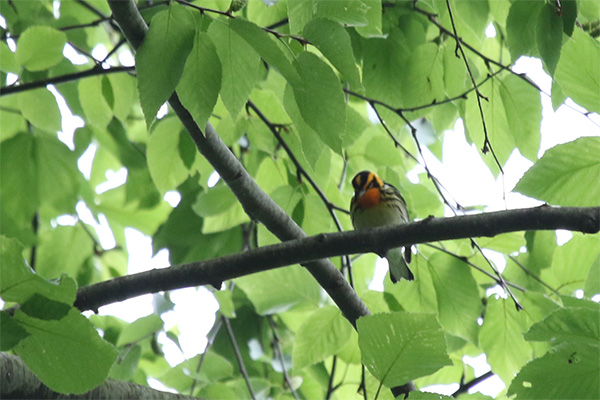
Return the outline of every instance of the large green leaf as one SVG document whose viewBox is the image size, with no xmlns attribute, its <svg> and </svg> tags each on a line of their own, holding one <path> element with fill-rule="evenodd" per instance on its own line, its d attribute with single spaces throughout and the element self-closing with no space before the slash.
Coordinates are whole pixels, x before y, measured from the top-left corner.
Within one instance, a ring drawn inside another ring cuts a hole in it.
<svg viewBox="0 0 600 400">
<path fill-rule="evenodd" d="M 595 310 L 580 308 L 563 308 L 555 311 L 543 320 L 533 325 L 524 337 L 530 341 L 549 341 L 554 347 L 565 342 L 595 345 L 598 345 L 600 338 L 600 307 Z"/>
<path fill-rule="evenodd" d="M 13 225 L 13 231 L 31 230 L 31 223 L 40 203 L 38 180 L 38 169 L 35 160 L 35 140 L 31 135 L 22 133 L 4 141 L 0 147 L 0 192 L 1 212 L 9 214 Z M 5 232 L 7 219 L 3 218 L 2 223 L 2 231 Z"/>
<path fill-rule="evenodd" d="M 74 280 L 64 275 L 58 283 L 51 283 L 36 275 L 23 259 L 23 246 L 15 239 L 0 236 L 0 257 L 3 260 L 0 264 L 0 274 L 3 278 L 0 282 L 0 296 L 6 302 L 12 302 L 23 303 L 35 294 L 42 295 L 46 298 L 70 305 L 74 303 L 76 292 L 76 285 Z"/>
<path fill-rule="evenodd" d="M 525 174 L 517 184 L 514 190 L 527 196 L 539 199 L 553 205 L 568 206 L 600 206 L 600 180 L 600 160 L 598 156 L 600 152 L 600 137 L 584 137 L 571 142 L 559 145 L 547 150 L 539 161 L 534 164 Z"/>
<path fill-rule="evenodd" d="M 321 291 L 320 287 L 306 269 L 297 265 L 263 272 L 235 279 L 236 283 L 244 292 L 254 306 L 257 313 L 261 315 L 268 315 L 278 313 L 292 309 L 315 309 L 321 304 Z"/>
<path fill-rule="evenodd" d="M 75 206 L 78 200 L 78 196 L 82 177 L 77 167 L 77 155 L 55 137 L 43 134 L 36 137 L 35 148 L 37 160 L 39 193 L 42 203 L 48 205 L 52 208 L 54 215 L 59 215 L 64 213 L 72 215 L 75 211 Z"/>
<path fill-rule="evenodd" d="M 80 394 L 91 390 L 104 381 L 116 357 L 116 351 L 112 345 L 100 338 L 93 325 L 77 310 L 72 308 L 68 315 L 59 320 L 44 320 L 31 317 L 21 311 L 15 312 L 15 320 L 21 323 L 30 335 L 20 341 L 14 350 L 43 383 L 55 391 L 63 393 L 71 393 Z"/>
<path fill-rule="evenodd" d="M 155 314 L 152 314 L 138 319 L 125 327 L 119 337 L 117 344 L 119 346 L 135 343 L 149 336 L 162 329 L 164 324 L 161 318 Z"/>
<path fill-rule="evenodd" d="M 193 146 L 193 142 L 189 138 L 180 121 L 175 118 L 164 118 L 155 124 L 148 141 L 147 153 L 147 158 L 148 168 L 153 181 L 159 191 L 163 194 L 169 190 L 173 190 L 187 179 L 189 172 L 180 153 L 180 144 L 183 140 L 187 146 Z"/>
<path fill-rule="evenodd" d="M 480 330 L 480 344 L 487 357 L 487 361 L 495 373 L 505 382 L 510 382 L 515 374 L 531 359 L 532 349 L 523 337 L 525 326 L 525 315 L 516 310 L 514 303 L 509 299 L 490 297 L 488 303 L 483 325 Z"/>
<path fill-rule="evenodd" d="M 447 255 L 437 254 L 430 259 L 429 268 L 436 292 L 438 307 L 439 323 L 450 333 L 468 340 L 474 344 L 478 343 L 478 330 L 477 320 L 481 314 L 481 302 L 476 282 L 473 277 L 469 266 L 458 260 Z"/>
<path fill-rule="evenodd" d="M 351 45 L 350 37 L 344 28 L 340 24 L 327 19 L 320 18 L 313 20 L 304 27 L 304 37 L 320 50 L 349 83 L 353 88 L 358 89 L 362 88 L 358 67 L 355 60 Z"/>
<path fill-rule="evenodd" d="M 110 85 L 107 77 L 90 77 L 79 81 L 78 87 L 79 98 L 85 114 L 86 120 L 98 129 L 105 129 L 113 117 L 113 113 L 111 108 L 104 96 L 103 91 L 103 82 L 107 82 L 105 84 Z"/>
<path fill-rule="evenodd" d="M 573 238 L 567 243 L 557 248 L 552 259 L 552 264 L 551 268 L 543 270 L 541 274 L 542 280 L 552 287 L 564 293 L 571 294 L 575 290 L 583 288 L 583 285 L 589 274 L 590 269 L 597 259 L 600 254 L 600 237 L 597 235 L 585 235 L 575 232 Z"/>
<path fill-rule="evenodd" d="M 563 20 L 558 14 L 556 5 L 547 2 L 541 9 L 537 19 L 536 36 L 536 40 L 539 52 L 546 68 L 552 76 L 553 75 L 559 58 L 562 45 L 563 25 Z"/>
<path fill-rule="evenodd" d="M 531 160 L 536 160 L 541 138 L 540 131 L 542 112 L 541 100 L 539 92 L 529 84 L 515 75 L 509 74 L 501 80 L 500 93 L 508 125 L 509 131 L 514 141 L 521 154 Z"/>
<path fill-rule="evenodd" d="M 65 33 L 57 30 L 48 26 L 33 26 L 22 33 L 18 41 L 16 55 L 17 62 L 30 71 L 41 71 L 49 68 L 59 63 L 63 58 L 63 49 L 67 41 L 67 37 Z"/>
<path fill-rule="evenodd" d="M 512 60 L 515 61 L 522 55 L 536 55 L 535 49 L 536 47 L 536 26 L 532 21 L 533 17 L 539 15 L 541 10 L 544 5 L 544 1 L 515 0 L 510 6 L 510 8 L 506 23 L 507 40 Z"/>
<path fill-rule="evenodd" d="M 177 91 L 182 103 L 192 115 L 196 123 L 200 129 L 204 129 L 216 103 L 221 86 L 221 66 L 216 49 L 209 35 L 197 29 L 194 38 L 194 45 L 188 57 Z"/>
<path fill-rule="evenodd" d="M 346 344 L 351 336 L 353 328 L 343 316 L 337 307 L 331 306 L 327 306 L 317 310 L 310 315 L 300 327 L 297 332 L 293 352 L 293 363 L 295 370 L 299 370 L 305 367 L 324 360 L 340 351 Z"/>
<path fill-rule="evenodd" d="M 592 112 L 600 112 L 600 79 L 598 79 L 598 72 L 600 69 L 600 44 L 586 33 L 579 29 L 575 29 L 572 38 L 568 40 L 563 47 L 554 77 L 566 96 L 570 97 L 577 103 Z"/>
<path fill-rule="evenodd" d="M 167 10 L 161 11 L 152 18 L 150 28 L 136 54 L 136 66 L 138 77 L 138 87 L 141 105 L 143 110 L 147 126 L 150 127 L 159 109 L 168 99 L 175 89 L 181 77 L 188 54 L 192 48 L 195 29 L 193 16 L 187 7 L 174 3 Z"/>
<path fill-rule="evenodd" d="M 386 386 L 391 387 L 404 384 L 413 379 L 430 374 L 451 363 L 446 353 L 446 345 L 443 332 L 434 315 L 424 314 L 415 314 L 403 312 L 395 312 L 363 317 L 357 321 L 359 341 L 363 362 L 370 372 Z"/>
<path fill-rule="evenodd" d="M 221 64 L 222 72 L 222 80 L 220 96 L 231 117 L 235 120 L 247 100 L 257 81 L 260 62 L 260 57 L 252 47 L 239 34 L 234 31 L 227 25 L 219 21 L 216 21 L 209 26 L 208 33 L 214 44 Z"/>
<path fill-rule="evenodd" d="M 39 243 L 37 249 L 36 271 L 42 277 L 48 279 L 54 279 L 60 277 L 63 273 L 75 278 L 82 267 L 85 260 L 93 255 L 94 251 L 94 243 L 86 231 L 80 225 L 75 226 L 60 226 L 54 229 L 42 233 L 39 238 Z"/>
<path fill-rule="evenodd" d="M 58 106 L 54 97 L 46 88 L 41 89 L 25 91 L 18 94 L 18 105 L 24 118 L 28 120 L 33 125 L 48 132 L 55 132 L 61 129 L 61 115 Z"/>
<path fill-rule="evenodd" d="M 288 49 L 285 49 L 282 44 L 274 39 L 263 30 L 254 24 L 240 19 L 232 19 L 230 22 L 230 28 L 237 33 L 252 46 L 257 53 L 273 68 L 277 70 L 291 85 L 296 86 L 302 84 L 300 78 L 291 61 L 292 59 Z"/>
<path fill-rule="evenodd" d="M 509 396 L 517 395 L 518 399 L 598 399 L 600 395 L 600 365 L 598 361 L 600 357 L 600 350 L 598 344 L 594 345 L 579 343 L 569 343 L 558 347 L 555 351 L 549 352 L 542 357 L 534 360 L 525 366 L 513 381 L 508 391 Z"/>
<path fill-rule="evenodd" d="M 342 142 L 345 131 L 346 117 L 346 107 L 340 82 L 329 66 L 312 53 L 304 52 L 297 57 L 297 64 L 303 83 L 301 87 L 293 87 L 295 99 L 301 114 L 307 124 L 313 128 L 319 135 L 324 143 L 337 153 L 342 155 Z"/>
</svg>

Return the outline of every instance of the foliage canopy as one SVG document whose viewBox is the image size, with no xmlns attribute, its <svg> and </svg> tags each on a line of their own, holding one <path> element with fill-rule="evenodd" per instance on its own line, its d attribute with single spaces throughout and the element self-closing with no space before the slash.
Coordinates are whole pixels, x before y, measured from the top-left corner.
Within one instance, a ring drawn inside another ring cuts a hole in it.
<svg viewBox="0 0 600 400">
<path fill-rule="evenodd" d="M 252 1 L 232 15 L 227 0 L 137 2 L 148 31 L 134 13 L 116 23 L 120 1 L 0 1 L 4 23 L 0 45 L 0 198 L 1 311 L 1 350 L 17 353 L 44 384 L 61 393 L 84 393 L 110 378 L 147 385 L 150 377 L 175 391 L 205 398 L 249 398 L 319 398 L 393 398 L 390 389 L 413 381 L 418 389 L 435 384 L 459 384 L 465 393 L 476 375 L 467 358 L 484 354 L 492 371 L 507 386 L 501 395 L 522 398 L 599 398 L 600 306 L 591 298 L 600 293 L 600 237 L 576 233 L 561 246 L 554 231 L 513 232 L 475 241 L 466 238 L 418 247 L 412 266 L 417 280 L 391 285 L 386 279 L 383 292 L 370 289 L 375 269 L 375 255 L 332 258 L 370 311 L 352 326 L 305 267 L 295 265 L 238 277 L 214 294 L 220 308 L 205 352 L 170 368 L 160 349 L 167 341 L 181 348 L 178 326 L 166 327 L 160 316 L 173 310 L 168 291 L 154 295 L 155 312 L 130 324 L 112 316 L 94 315 L 86 318 L 73 306 L 78 288 L 126 275 L 128 256 L 125 228 L 133 228 L 151 237 L 154 253 L 167 248 L 171 265 L 212 259 L 285 240 L 252 212 L 246 201 L 260 194 L 231 192 L 231 181 L 207 154 L 198 151 L 199 139 L 184 126 L 181 110 L 206 134 L 213 128 L 232 156 L 240 162 L 253 180 L 307 235 L 352 229 L 346 210 L 353 191 L 348 179 L 363 169 L 374 170 L 404 193 L 413 220 L 464 212 L 423 160 L 443 160 L 443 147 L 460 118 L 467 142 L 477 147 L 488 174 L 500 180 L 510 156 L 518 154 L 534 163 L 513 190 L 555 206 L 600 207 L 600 129 L 594 125 L 578 139 L 549 149 L 541 157 L 542 98 L 550 98 L 554 110 L 574 102 L 588 122 L 600 111 L 600 3 L 586 0 L 537 1 L 523 0 L 394 0 L 304 0 Z M 551 94 L 510 69 L 521 56 L 539 57 L 552 80 Z M 66 134 L 66 109 L 84 121 L 71 138 Z M 127 172 L 123 182 L 113 186 L 106 178 L 117 171 Z M 107 227 L 115 241 L 106 246 L 99 225 Z M 504 265 L 504 289 L 492 268 Z M 412 393 L 411 398 L 440 398 L 426 393 Z M 164 200 L 178 194 L 174 206 Z M 483 211 L 489 204 L 468 205 Z M 214 185 L 215 169 L 223 177 Z"/>
</svg>

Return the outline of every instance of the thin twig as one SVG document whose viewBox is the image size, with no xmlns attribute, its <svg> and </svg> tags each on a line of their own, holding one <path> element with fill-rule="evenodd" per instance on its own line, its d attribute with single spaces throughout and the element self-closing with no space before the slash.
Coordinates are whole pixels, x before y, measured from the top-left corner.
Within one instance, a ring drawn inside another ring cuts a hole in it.
<svg viewBox="0 0 600 400">
<path fill-rule="evenodd" d="M 459 389 L 452 394 L 452 397 L 457 397 L 461 394 L 466 392 L 471 388 L 494 375 L 494 373 L 490 370 L 482 375 L 471 380 L 471 381 L 464 383 L 460 385 Z"/>
<path fill-rule="evenodd" d="M 333 356 L 333 358 L 330 376 L 329 377 L 327 393 L 325 399 L 329 400 L 335 389 L 333 385 L 336 368 L 337 362 L 337 356 Z"/>
<path fill-rule="evenodd" d="M 295 399 L 300 400 L 300 398 L 293 386 L 292 382 L 287 372 L 283 355 L 283 352 L 281 348 L 280 341 L 279 337 L 277 333 L 277 326 L 272 316 L 268 314 L 267 319 L 269 323 L 273 336 L 273 343 L 275 347 L 275 351 L 279 360 L 282 370 L 285 382 L 292 394 Z"/>
<path fill-rule="evenodd" d="M 256 399 L 256 397 L 251 384 L 250 379 L 243 360 L 239 347 L 236 340 L 235 335 L 231 326 L 229 319 L 224 316 L 223 315 L 222 319 L 225 325 L 230 339 L 232 344 L 236 359 L 237 359 L 238 365 L 246 383 L 251 397 L 254 400 Z"/>
<path fill-rule="evenodd" d="M 54 84 L 54 85 L 79 79 L 97 75 L 103 75 L 112 73 L 127 72 L 134 71 L 136 67 L 130 66 L 120 66 L 104 69 L 99 66 L 96 66 L 91 69 L 70 74 L 63 75 L 37 81 L 17 85 L 0 87 L 0 96 L 2 96 L 45 87 L 50 84 Z"/>
<path fill-rule="evenodd" d="M 441 246 L 435 245 L 431 243 L 424 243 L 424 245 L 432 248 L 442 252 L 459 260 L 487 276 L 493 280 L 498 284 L 501 285 L 501 281 L 493 274 L 489 272 L 475 264 L 469 261 L 466 257 L 458 255 L 448 250 Z M 516 289 L 524 292 L 527 291 L 526 289 L 510 282 L 506 282 L 506 284 L 515 288 Z"/>
<path fill-rule="evenodd" d="M 490 151 L 502 175 L 504 175 L 501 163 L 497 157 L 489 139 L 489 136 L 481 99 L 489 100 L 480 92 L 471 69 L 470 65 L 467 58 L 458 35 L 449 0 L 446 0 L 446 3 L 454 35 L 456 39 L 456 48 L 455 53 L 458 58 L 459 51 L 464 62 L 471 81 L 477 95 L 476 98 L 481 118 L 484 135 L 484 143 L 481 151 L 485 154 Z"/>
<path fill-rule="evenodd" d="M 196 376 L 198 376 L 202 366 L 205 358 L 209 350 L 212 346 L 217 335 L 223 325 L 223 319 L 217 317 L 215 323 L 207 335 L 206 334 L 207 343 L 196 368 Z M 198 382 L 198 378 L 194 377 L 190 390 L 190 395 L 192 395 Z"/>
<path fill-rule="evenodd" d="M 560 293 L 555 289 L 529 270 L 524 266 L 514 257 L 509 255 L 509 259 L 511 260 L 522 270 L 529 276 L 531 277 L 547 288 L 551 291 L 556 295 L 560 295 Z"/>
</svg>

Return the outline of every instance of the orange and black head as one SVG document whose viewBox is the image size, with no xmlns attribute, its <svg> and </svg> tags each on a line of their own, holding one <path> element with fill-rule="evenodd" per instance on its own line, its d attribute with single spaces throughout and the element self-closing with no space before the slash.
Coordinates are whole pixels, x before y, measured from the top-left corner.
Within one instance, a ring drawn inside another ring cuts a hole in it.
<svg viewBox="0 0 600 400">
<path fill-rule="evenodd" d="M 353 178 L 352 182 L 355 192 L 355 194 L 352 202 L 356 204 L 356 206 L 363 208 L 369 208 L 379 204 L 381 197 L 381 191 L 384 187 L 384 183 L 378 175 L 371 171 L 361 171 Z"/>
</svg>

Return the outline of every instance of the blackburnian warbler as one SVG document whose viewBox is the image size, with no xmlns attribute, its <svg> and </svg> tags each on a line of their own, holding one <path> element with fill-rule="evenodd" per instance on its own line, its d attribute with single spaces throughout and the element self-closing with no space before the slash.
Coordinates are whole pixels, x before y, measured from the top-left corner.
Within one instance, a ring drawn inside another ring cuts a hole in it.
<svg viewBox="0 0 600 400">
<path fill-rule="evenodd" d="M 351 219 L 355 229 L 373 228 L 381 226 L 406 223 L 410 221 L 406 203 L 400 192 L 393 186 L 385 182 L 375 173 L 371 171 L 361 171 L 351 180 L 355 193 L 351 201 Z M 411 251 L 410 246 L 405 248 L 404 253 L 401 248 L 390 249 L 384 256 L 388 259 L 391 280 L 394 284 L 401 279 L 414 280 L 414 275 L 407 266 L 411 259 Z"/>
</svg>

